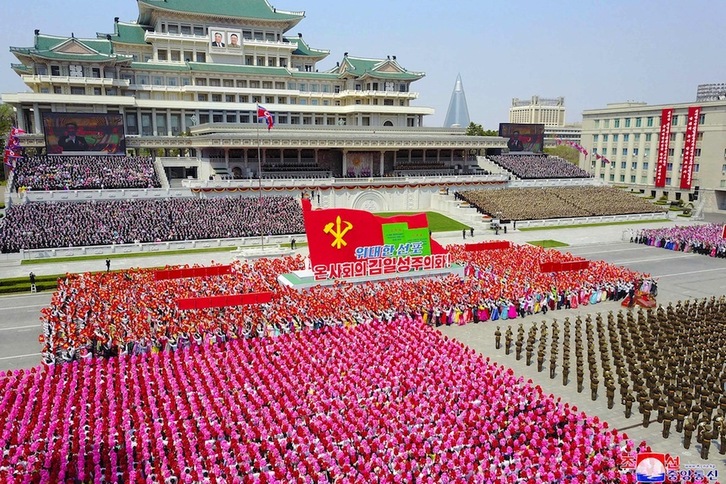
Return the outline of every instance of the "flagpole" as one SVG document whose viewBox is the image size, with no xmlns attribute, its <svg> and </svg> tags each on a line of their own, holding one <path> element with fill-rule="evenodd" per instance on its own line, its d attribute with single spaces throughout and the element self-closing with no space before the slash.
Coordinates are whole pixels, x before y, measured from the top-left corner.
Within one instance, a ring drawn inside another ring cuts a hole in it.
<svg viewBox="0 0 726 484">
<path fill-rule="evenodd" d="M 260 124 L 259 113 L 259 104 L 257 107 L 257 131 L 258 165 L 258 189 L 259 193 L 258 204 L 258 227 L 260 231 L 261 243 L 261 247 L 264 252 L 264 233 L 262 227 L 262 186 L 261 177 L 262 173 L 261 152 L 261 145 L 259 125 Z"/>
</svg>

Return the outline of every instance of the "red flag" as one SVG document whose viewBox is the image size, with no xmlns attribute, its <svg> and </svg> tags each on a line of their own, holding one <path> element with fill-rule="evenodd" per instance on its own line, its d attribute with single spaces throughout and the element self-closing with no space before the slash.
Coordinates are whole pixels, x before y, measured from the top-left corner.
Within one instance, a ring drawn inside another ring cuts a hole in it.
<svg viewBox="0 0 726 484">
<path fill-rule="evenodd" d="M 265 118 L 268 128 L 268 132 L 274 125 L 274 120 L 272 114 L 265 108 L 257 104 L 257 112 L 258 122 L 260 118 Z"/>
</svg>

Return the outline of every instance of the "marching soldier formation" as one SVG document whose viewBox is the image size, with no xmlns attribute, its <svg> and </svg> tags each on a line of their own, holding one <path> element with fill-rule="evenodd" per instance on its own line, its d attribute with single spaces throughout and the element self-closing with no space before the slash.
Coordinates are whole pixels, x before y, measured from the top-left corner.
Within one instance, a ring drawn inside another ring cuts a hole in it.
<svg viewBox="0 0 726 484">
<path fill-rule="evenodd" d="M 689 449 L 694 436 L 700 447 L 701 459 L 707 459 L 712 446 L 722 455 L 726 455 L 726 295 L 718 298 L 678 302 L 653 310 L 610 311 L 604 318 L 598 313 L 593 320 L 589 314 L 583 319 L 577 316 L 574 323 L 575 369 L 578 394 L 584 390 L 587 369 L 592 401 L 605 396 L 609 410 L 614 408 L 617 399 L 623 407 L 625 418 L 631 418 L 635 402 L 645 428 L 655 422 L 661 425 L 663 439 L 672 436 L 672 424 L 675 419 L 675 434 L 682 434 L 684 448 Z M 537 370 L 541 372 L 544 366 L 549 342 L 549 375 L 552 380 L 557 376 L 558 355 L 562 349 L 561 372 L 563 385 L 569 384 L 572 326 L 569 318 L 565 318 L 563 336 L 560 341 L 560 324 L 555 319 L 551 325 L 551 339 L 546 321 L 531 326 L 525 342 L 525 329 L 520 323 L 517 339 L 517 359 L 521 357 L 522 347 L 526 352 L 526 364 L 531 365 L 536 352 Z M 508 355 L 512 332 L 511 326 L 507 331 L 509 343 L 505 348 Z"/>
</svg>

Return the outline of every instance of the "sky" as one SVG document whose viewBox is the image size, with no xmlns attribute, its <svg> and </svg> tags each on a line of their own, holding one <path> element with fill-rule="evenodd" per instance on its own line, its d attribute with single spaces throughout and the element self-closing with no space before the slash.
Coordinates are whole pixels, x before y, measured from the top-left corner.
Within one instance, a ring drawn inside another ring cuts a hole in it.
<svg viewBox="0 0 726 484">
<path fill-rule="evenodd" d="M 435 114 L 424 119 L 425 126 L 442 126 L 457 76 L 461 75 L 471 121 L 491 130 L 507 120 L 512 98 L 527 99 L 534 95 L 549 98 L 564 96 L 568 122 L 580 122 L 582 110 L 601 108 L 612 102 L 634 101 L 661 104 L 695 101 L 697 84 L 726 82 L 726 64 L 723 60 L 723 10 L 726 5 L 722 0 L 675 1 L 671 0 L 551 1 L 534 0 L 512 1 L 463 0 L 449 1 L 419 0 L 368 0 L 364 2 L 309 0 L 269 0 L 278 9 L 305 12 L 306 17 L 287 34 L 293 36 L 300 32 L 311 47 L 330 51 L 330 55 L 317 66 L 320 71 L 334 67 L 347 51 L 351 56 L 377 58 L 395 55 L 403 68 L 427 74 L 411 86 L 420 95 L 412 104 L 434 108 Z M 62 9 L 56 0 L 34 0 L 13 3 L 21 14 L 13 16 L 0 31 L 0 94 L 28 90 L 9 65 L 18 61 L 9 51 L 9 46 L 32 47 L 34 28 L 48 34 L 95 38 L 97 32 L 112 32 L 114 16 L 124 21 L 137 20 L 137 2 L 133 0 L 64 0 Z M 240 0 L 198 0 L 203 1 L 244 1 Z"/>
</svg>

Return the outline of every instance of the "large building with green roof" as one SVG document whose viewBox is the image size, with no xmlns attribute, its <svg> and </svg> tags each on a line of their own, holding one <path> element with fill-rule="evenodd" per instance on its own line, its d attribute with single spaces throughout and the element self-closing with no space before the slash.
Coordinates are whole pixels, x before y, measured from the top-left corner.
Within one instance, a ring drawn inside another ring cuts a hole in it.
<svg viewBox="0 0 726 484">
<path fill-rule="evenodd" d="M 277 10 L 265 0 L 138 0 L 138 20 L 129 23 L 116 18 L 111 32 L 89 39 L 45 34 L 36 30 L 31 47 L 10 47 L 19 62 L 11 66 L 29 88 L 28 92 L 3 94 L 2 100 L 15 108 L 19 126 L 31 134 L 24 140 L 26 148 L 41 151 L 44 146 L 42 120 L 45 113 L 94 113 L 122 115 L 130 153 L 152 152 L 161 158 L 171 178 L 206 177 L 221 173 L 242 177 L 256 175 L 257 146 L 262 145 L 264 159 L 282 165 L 289 162 L 307 166 L 321 166 L 335 175 L 349 175 L 354 160 L 363 160 L 370 174 L 386 174 L 404 164 L 460 169 L 471 150 L 500 144 L 495 140 L 451 139 L 452 131 L 424 128 L 424 117 L 434 113 L 432 108 L 417 105 L 413 84 L 425 74 L 404 68 L 395 57 L 369 58 L 345 54 L 332 68 L 323 66 L 330 52 L 310 46 L 301 34 L 288 35 L 305 17 L 305 13 Z M 259 139 L 256 105 L 262 105 L 274 115 L 276 129 Z M 359 134 L 381 133 L 376 142 L 361 147 Z"/>
</svg>

